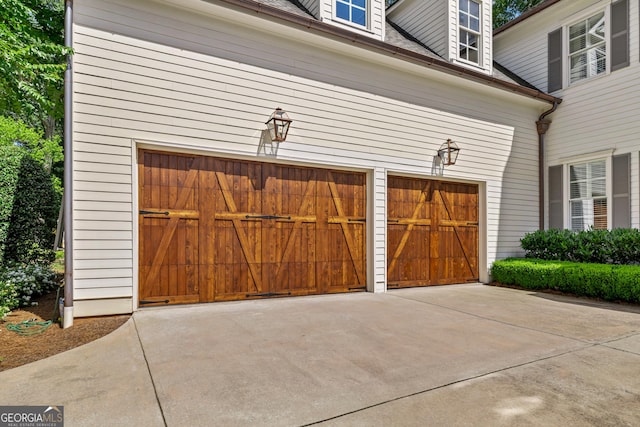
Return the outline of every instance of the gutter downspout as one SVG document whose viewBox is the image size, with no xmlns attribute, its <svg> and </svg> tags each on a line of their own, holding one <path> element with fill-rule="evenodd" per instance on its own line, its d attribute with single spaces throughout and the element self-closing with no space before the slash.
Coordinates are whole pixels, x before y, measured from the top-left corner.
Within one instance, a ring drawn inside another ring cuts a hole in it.
<svg viewBox="0 0 640 427">
<path fill-rule="evenodd" d="M 73 195 L 72 191 L 73 173 L 73 150 L 72 143 L 73 139 L 72 118 L 73 105 L 72 100 L 72 82 L 73 60 L 71 52 L 67 57 L 67 64 L 64 79 L 64 191 L 64 251 L 65 255 L 64 298 L 63 329 L 73 326 L 73 304 L 74 300 L 73 293 L 74 288 L 73 277 Z M 73 0 L 65 0 L 64 47 L 73 48 L 72 32 L 73 14 Z"/>
<path fill-rule="evenodd" d="M 545 190 L 544 168 L 545 146 L 545 142 L 544 137 L 552 121 L 545 118 L 556 110 L 561 100 L 555 100 L 553 104 L 552 108 L 546 111 L 540 115 L 538 121 L 536 121 L 539 145 L 539 154 L 538 158 L 539 166 L 539 230 L 545 230 L 544 212 Z"/>
</svg>

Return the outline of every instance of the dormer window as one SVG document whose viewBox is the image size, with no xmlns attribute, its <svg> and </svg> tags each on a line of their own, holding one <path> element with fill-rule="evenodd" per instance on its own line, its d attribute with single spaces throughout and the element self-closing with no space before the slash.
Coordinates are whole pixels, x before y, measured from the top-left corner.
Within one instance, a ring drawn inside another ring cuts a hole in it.
<svg viewBox="0 0 640 427">
<path fill-rule="evenodd" d="M 479 64 L 480 58 L 480 50 L 481 34 L 480 25 L 481 7 L 480 3 L 473 0 L 459 0 L 459 59 L 471 62 L 475 64 Z"/>
<path fill-rule="evenodd" d="M 336 17 L 340 19 L 363 27 L 367 27 L 367 0 L 336 0 Z"/>
</svg>

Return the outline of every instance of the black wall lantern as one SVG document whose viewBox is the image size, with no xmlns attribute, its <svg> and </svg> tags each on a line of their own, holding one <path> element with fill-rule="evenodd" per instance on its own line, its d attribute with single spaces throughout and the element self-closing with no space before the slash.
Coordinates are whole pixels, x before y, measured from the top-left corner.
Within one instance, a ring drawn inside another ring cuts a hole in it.
<svg viewBox="0 0 640 427">
<path fill-rule="evenodd" d="M 443 165 L 455 165 L 460 150 L 455 142 L 449 139 L 444 143 L 443 143 L 441 147 L 438 151 L 438 155 Z"/>
<path fill-rule="evenodd" d="M 289 117 L 285 111 L 278 107 L 271 115 L 269 119 L 265 124 L 267 125 L 270 135 L 272 141 L 279 142 L 285 141 L 287 136 L 290 125 L 292 121 Z"/>
</svg>

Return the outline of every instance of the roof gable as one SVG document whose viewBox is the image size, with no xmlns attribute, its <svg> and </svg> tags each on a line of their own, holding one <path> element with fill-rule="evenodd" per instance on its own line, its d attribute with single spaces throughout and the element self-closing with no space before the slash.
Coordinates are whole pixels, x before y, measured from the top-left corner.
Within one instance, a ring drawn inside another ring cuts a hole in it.
<svg viewBox="0 0 640 427">
<path fill-rule="evenodd" d="M 449 62 L 436 53 L 427 46 L 409 35 L 402 28 L 385 21 L 385 36 L 384 41 L 362 35 L 349 29 L 329 24 L 314 17 L 296 0 L 204 0 L 211 3 L 216 3 L 239 7 L 245 10 L 261 14 L 266 17 L 280 19 L 286 25 L 300 28 L 338 39 L 360 48 L 372 49 L 400 60 L 416 63 L 427 68 L 452 75 L 464 79 L 516 93 L 532 98 L 543 100 L 550 103 L 561 102 L 560 99 L 539 91 L 529 84 L 523 85 L 521 79 L 517 79 L 503 67 L 495 70 L 491 75 Z"/>
</svg>

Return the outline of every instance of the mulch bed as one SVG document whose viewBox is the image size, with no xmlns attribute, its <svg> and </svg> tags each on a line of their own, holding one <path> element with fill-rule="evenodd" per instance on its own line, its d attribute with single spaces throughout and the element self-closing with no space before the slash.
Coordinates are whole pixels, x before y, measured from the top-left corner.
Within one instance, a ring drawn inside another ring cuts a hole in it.
<svg viewBox="0 0 640 427">
<path fill-rule="evenodd" d="M 35 299 L 39 305 L 14 310 L 11 314 L 7 315 L 4 322 L 0 322 L 0 371 L 2 371 L 16 367 L 60 353 L 87 343 L 106 335 L 116 329 L 128 320 L 130 316 L 126 315 L 74 319 L 73 327 L 62 329 L 59 324 L 54 322 L 41 334 L 30 336 L 23 336 L 7 329 L 6 325 L 11 323 L 15 324 L 27 320 L 45 321 L 51 320 L 56 302 L 56 291 Z"/>
</svg>

